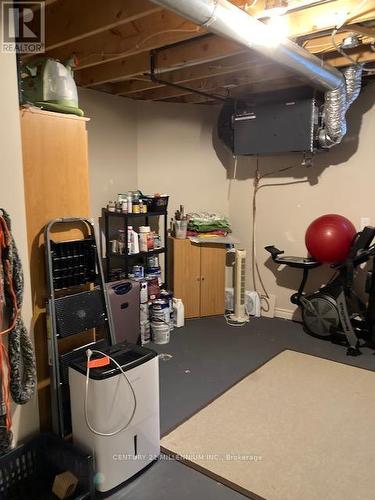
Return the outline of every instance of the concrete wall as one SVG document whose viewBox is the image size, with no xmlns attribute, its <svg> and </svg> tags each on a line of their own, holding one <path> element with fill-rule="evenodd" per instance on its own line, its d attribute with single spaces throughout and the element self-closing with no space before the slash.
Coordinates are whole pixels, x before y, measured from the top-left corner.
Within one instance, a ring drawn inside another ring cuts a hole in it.
<svg viewBox="0 0 375 500">
<path fill-rule="evenodd" d="M 0 51 L 0 94 L 2 98 L 0 116 L 0 149 L 1 153 L 0 172 L 0 207 L 6 209 L 12 218 L 13 232 L 23 264 L 25 281 L 24 305 L 22 311 L 26 326 L 30 328 L 32 314 L 30 280 L 27 242 L 22 159 L 17 85 L 16 59 L 14 54 L 5 54 Z M 38 430 L 39 424 L 39 419 L 37 403 L 37 397 L 24 406 L 12 405 L 13 433 L 15 442 Z"/>
</svg>

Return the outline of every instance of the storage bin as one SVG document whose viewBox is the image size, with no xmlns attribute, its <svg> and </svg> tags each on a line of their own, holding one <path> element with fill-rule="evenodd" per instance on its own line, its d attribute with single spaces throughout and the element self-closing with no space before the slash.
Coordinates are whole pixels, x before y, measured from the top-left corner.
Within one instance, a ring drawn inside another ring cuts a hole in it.
<svg viewBox="0 0 375 500">
<path fill-rule="evenodd" d="M 146 201 L 148 209 L 149 212 L 153 212 L 166 211 L 168 206 L 169 196 L 162 196 L 158 197 L 152 196 L 143 196 L 143 199 Z"/>
<path fill-rule="evenodd" d="M 51 434 L 40 434 L 31 440 L 0 457 L 0 500 L 45 500 L 58 498 L 51 492 L 55 476 L 68 470 L 74 474 L 78 480 L 77 489 L 71 499 L 75 500 L 94 499 L 94 482 L 93 461 L 91 456 L 81 452 L 70 444 Z"/>
</svg>

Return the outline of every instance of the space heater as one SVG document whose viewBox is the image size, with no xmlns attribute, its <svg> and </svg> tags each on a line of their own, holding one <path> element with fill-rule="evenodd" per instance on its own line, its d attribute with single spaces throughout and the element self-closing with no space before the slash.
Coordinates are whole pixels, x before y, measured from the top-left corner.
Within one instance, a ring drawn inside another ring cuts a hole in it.
<svg viewBox="0 0 375 500">
<path fill-rule="evenodd" d="M 235 251 L 234 278 L 234 312 L 228 316 L 230 320 L 236 322 L 241 323 L 249 321 L 249 317 L 246 313 L 245 306 L 245 287 L 246 265 L 246 251 L 237 249 Z"/>
</svg>

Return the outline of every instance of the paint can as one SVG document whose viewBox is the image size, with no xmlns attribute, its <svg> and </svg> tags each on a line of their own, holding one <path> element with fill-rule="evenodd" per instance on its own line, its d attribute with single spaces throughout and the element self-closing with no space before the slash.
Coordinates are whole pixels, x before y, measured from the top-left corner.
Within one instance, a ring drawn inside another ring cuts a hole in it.
<svg viewBox="0 0 375 500">
<path fill-rule="evenodd" d="M 170 330 L 169 326 L 165 323 L 161 322 L 151 322 L 151 326 L 152 336 L 153 342 L 157 344 L 165 344 L 169 343 L 170 339 Z"/>
<path fill-rule="evenodd" d="M 154 238 L 154 247 L 155 251 L 157 249 L 161 249 L 162 247 L 162 243 L 160 235 L 155 235 Z"/>
<path fill-rule="evenodd" d="M 157 299 L 152 302 L 150 310 L 150 314 L 152 322 L 163 322 L 169 326 L 170 322 L 170 318 L 169 301 L 164 299 Z"/>
<path fill-rule="evenodd" d="M 159 268 L 159 259 L 158 255 L 150 255 L 152 256 L 147 256 L 147 266 L 145 266 L 149 269 L 155 268 Z"/>
<path fill-rule="evenodd" d="M 140 327 L 141 341 L 142 345 L 146 344 L 150 342 L 151 338 L 150 322 L 147 320 L 145 321 L 141 321 L 140 323 Z"/>
<path fill-rule="evenodd" d="M 161 268 L 159 267 L 155 268 L 153 268 L 147 269 L 146 274 L 146 278 L 153 279 L 157 279 L 160 287 L 162 285 L 161 272 Z"/>
<path fill-rule="evenodd" d="M 144 267 L 141 265 L 134 265 L 132 269 L 132 273 L 134 278 L 138 279 L 140 278 L 144 278 Z"/>
<path fill-rule="evenodd" d="M 170 320 L 170 324 L 173 330 L 174 322 L 174 311 L 173 298 L 173 294 L 171 291 L 165 290 L 161 290 L 160 294 L 160 298 L 163 299 L 167 300 L 169 305 Z"/>
<path fill-rule="evenodd" d="M 159 283 L 158 278 L 146 278 L 147 280 L 148 292 L 148 296 L 149 300 L 154 300 L 159 297 L 160 293 L 160 287 Z"/>
</svg>

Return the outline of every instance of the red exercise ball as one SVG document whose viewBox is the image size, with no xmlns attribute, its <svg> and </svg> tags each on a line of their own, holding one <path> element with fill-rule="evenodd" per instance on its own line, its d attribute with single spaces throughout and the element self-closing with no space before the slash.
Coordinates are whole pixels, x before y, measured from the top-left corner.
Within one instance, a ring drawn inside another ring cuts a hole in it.
<svg viewBox="0 0 375 500">
<path fill-rule="evenodd" d="M 352 243 L 356 234 L 356 230 L 353 224 L 346 218 L 342 216 L 334 214 L 328 214 L 320 217 L 313 221 L 309 226 L 305 235 L 305 244 L 311 256 L 318 261 L 324 263 L 337 263 L 342 262 L 347 258 Z"/>
</svg>

